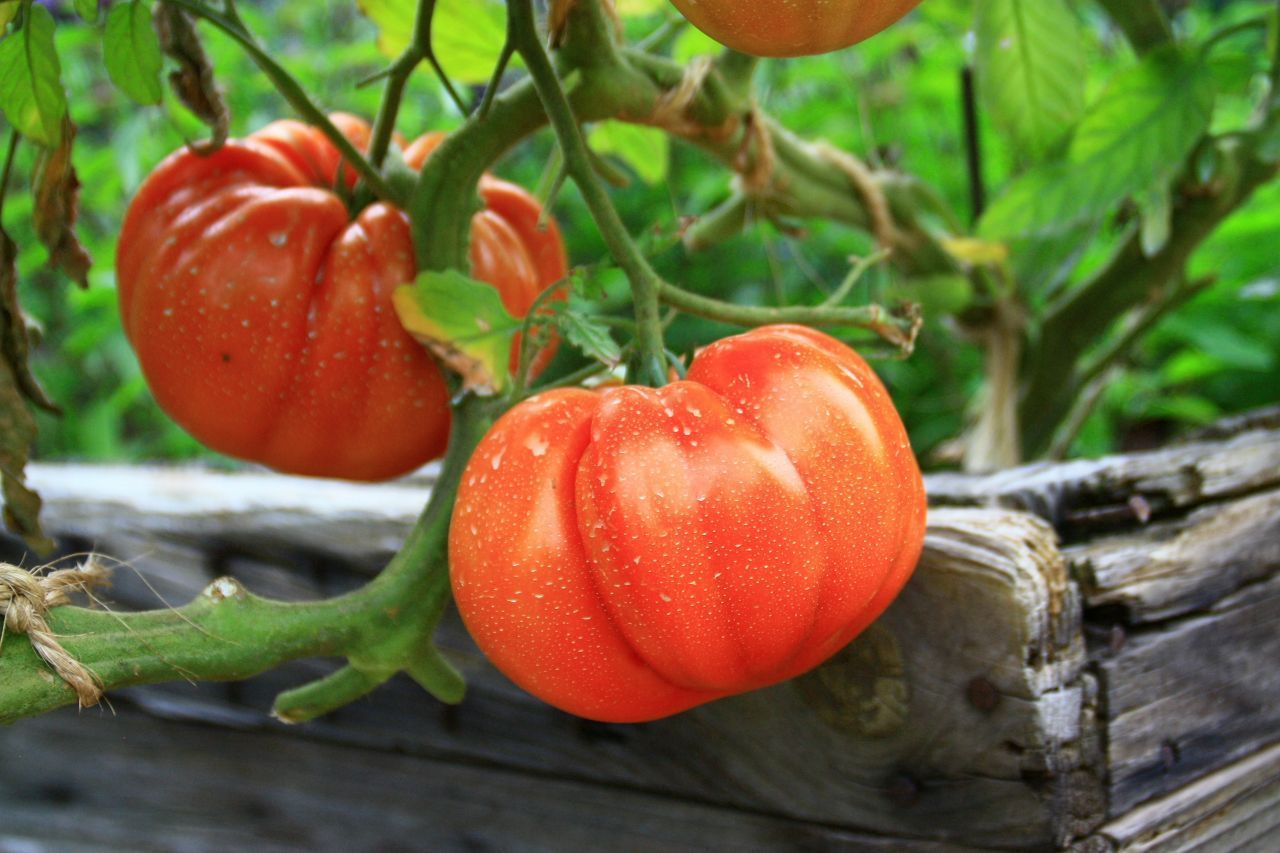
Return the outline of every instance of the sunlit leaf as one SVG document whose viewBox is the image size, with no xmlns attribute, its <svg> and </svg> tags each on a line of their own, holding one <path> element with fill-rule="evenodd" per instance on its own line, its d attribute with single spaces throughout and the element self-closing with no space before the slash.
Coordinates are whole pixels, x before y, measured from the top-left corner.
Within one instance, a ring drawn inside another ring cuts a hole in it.
<svg viewBox="0 0 1280 853">
<path fill-rule="evenodd" d="M 513 337 L 521 329 L 521 322 L 506 310 L 496 289 L 491 285 L 471 279 L 456 270 L 442 272 L 423 272 L 413 283 L 396 288 L 393 298 L 398 316 L 407 330 L 461 377 L 466 388 L 481 392 L 502 391 L 509 383 L 509 361 Z"/>
<path fill-rule="evenodd" d="M 610 154 L 621 160 L 646 183 L 652 185 L 660 183 L 666 179 L 669 159 L 669 139 L 667 134 L 657 128 L 617 121 L 606 121 L 595 124 L 589 133 L 588 141 L 593 150 L 600 154 Z"/>
<path fill-rule="evenodd" d="M 0 108 L 14 127 L 31 140 L 47 145 L 55 145 L 59 143 L 63 117 L 67 114 L 66 96 L 61 83 L 61 70 L 54 42 L 54 21 L 52 15 L 40 4 L 29 6 L 30 12 L 21 30 L 6 37 L 0 43 Z"/>
<path fill-rule="evenodd" d="M 1083 111 L 1087 72 L 1085 48 L 1081 26 L 1064 0 L 984 0 L 976 5 L 976 54 L 978 83 L 985 107 L 996 125 L 1009 136 L 1015 145 L 1034 156 L 1041 156 L 1073 126 Z"/>
<path fill-rule="evenodd" d="M 975 266 L 983 265 L 994 266 L 1006 263 L 1010 255 L 1008 246 L 999 242 L 965 237 L 945 238 L 942 243 L 944 249 L 955 259 L 965 264 Z"/>
<path fill-rule="evenodd" d="M 978 230 L 985 238 L 1059 232 L 1099 217 L 1124 198 L 1168 180 L 1180 169 L 1209 124 L 1214 98 L 1213 84 L 1202 63 L 1170 49 L 1155 52 L 1116 76 L 1087 112 L 1075 132 L 1066 159 L 1036 167 L 1011 184 L 986 212 Z"/>
<path fill-rule="evenodd" d="M 98 0 L 75 0 L 74 5 L 77 14 L 84 20 L 90 23 L 96 23 L 99 16 L 99 4 Z"/>
<path fill-rule="evenodd" d="M 159 41 L 152 25 L 152 14 L 150 5 L 139 0 L 128 3 L 115 5 L 108 11 L 104 36 L 104 61 L 109 75 L 117 87 L 137 103 L 151 105 L 160 103 L 162 95 L 160 75 L 163 63 Z"/>
<path fill-rule="evenodd" d="M 9 23 L 13 21 L 21 7 L 20 0 L 4 0 L 4 2 L 0 2 L 0 30 L 3 30 Z"/>
<path fill-rule="evenodd" d="M 494 70 L 506 37 L 506 6 L 499 0 L 438 0 L 432 22 L 433 49 L 445 72 L 451 79 L 468 84 L 482 84 L 488 82 Z M 419 5 L 417 0 L 359 0 L 360 9 L 378 26 L 378 49 L 388 57 L 396 57 L 408 46 L 414 30 L 415 16 Z"/>
</svg>

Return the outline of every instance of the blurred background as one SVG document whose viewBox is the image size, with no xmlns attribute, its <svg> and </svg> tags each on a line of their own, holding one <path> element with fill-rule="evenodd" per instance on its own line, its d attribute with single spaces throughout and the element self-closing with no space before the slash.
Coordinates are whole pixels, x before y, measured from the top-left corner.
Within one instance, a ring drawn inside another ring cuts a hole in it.
<svg viewBox="0 0 1280 853">
<path fill-rule="evenodd" d="M 105 76 L 99 32 L 52 2 L 61 19 L 56 36 L 78 135 L 75 162 L 81 181 L 81 235 L 94 259 L 90 288 L 82 291 L 45 269 L 45 254 L 30 231 L 30 198 L 20 183 L 11 189 L 4 222 L 23 252 L 18 259 L 23 305 L 45 328 L 35 371 L 65 412 L 60 418 L 41 414 L 37 459 L 124 460 L 204 458 L 220 466 L 237 464 L 204 450 L 156 409 L 120 327 L 114 289 L 114 242 L 127 202 L 151 168 L 187 139 L 203 138 L 206 130 L 170 96 L 162 107 L 139 107 L 126 100 Z M 1074 442 L 1072 454 L 1090 456 L 1164 441 L 1233 412 L 1275 402 L 1280 377 L 1280 182 L 1271 182 L 1193 256 L 1191 276 L 1216 275 L 1216 283 L 1156 327 L 1133 352 Z M 803 138 L 824 139 L 875 164 L 893 165 L 930 182 L 965 221 L 972 216 L 964 143 L 961 72 L 970 60 L 973 5 L 969 0 L 927 0 L 906 20 L 860 46 L 831 56 L 760 63 L 758 83 L 762 107 Z M 816 303 L 843 279 L 850 257 L 873 250 L 868 236 L 818 222 L 797 223 L 785 233 L 769 223 L 751 224 L 743 234 L 706 252 L 688 253 L 675 237 L 688 218 L 707 212 L 727 195 L 731 175 L 706 155 L 648 130 L 630 133 L 611 125 L 592 134 L 597 151 L 646 149 L 650 157 L 618 159 L 630 182 L 613 195 L 633 233 L 647 232 L 658 271 L 688 289 L 737 301 L 774 305 Z M 930 468 L 947 464 L 947 442 L 964 428 L 981 378 L 980 353 L 951 319 L 968 301 L 964 286 L 907 293 L 891 269 L 876 267 L 862 279 L 850 302 L 918 299 L 926 311 L 926 324 L 914 357 L 874 363 L 894 394 L 918 453 Z M 249 26 L 325 108 L 373 116 L 381 87 L 359 83 L 385 66 L 377 25 L 355 2 L 265 0 L 240 6 Z M 243 135 L 292 112 L 234 42 L 202 26 L 206 44 L 232 109 L 232 136 Z M 1250 80 L 1259 66 L 1253 41 L 1216 49 L 1212 65 L 1222 84 L 1214 122 L 1240 121 L 1249 109 Z M 400 130 L 408 135 L 456 126 L 462 117 L 428 73 L 419 74 L 401 112 Z M 575 264 L 600 265 L 607 253 L 574 188 L 565 187 L 554 204 Z M 1090 92 L 1133 54 L 1090 3 L 1076 7 L 1088 30 Z M 1252 0 L 1183 3 L 1175 25 L 1193 37 L 1267 11 L 1272 4 Z M 497 172 L 530 188 L 546 186 L 553 147 L 545 131 L 498 164 Z M 988 188 L 999 187 L 1018 164 L 980 113 L 984 177 Z M 683 316 L 670 329 L 671 348 L 680 353 L 734 330 Z M 1121 233 L 1123 213 L 1102 227 L 1079 268 L 1084 272 L 1105 260 Z M 641 38 L 659 29 L 674 11 L 656 11 L 627 19 L 628 37 Z M 711 50 L 706 39 L 688 27 L 671 44 L 677 58 Z M 605 270 L 606 310 L 626 310 L 620 280 Z M 573 370 L 579 357 L 563 348 L 553 371 Z M 29 175 L 32 149 L 21 150 L 15 176 Z M 366 2 L 362 7 L 374 17 L 387 3 Z"/>
</svg>

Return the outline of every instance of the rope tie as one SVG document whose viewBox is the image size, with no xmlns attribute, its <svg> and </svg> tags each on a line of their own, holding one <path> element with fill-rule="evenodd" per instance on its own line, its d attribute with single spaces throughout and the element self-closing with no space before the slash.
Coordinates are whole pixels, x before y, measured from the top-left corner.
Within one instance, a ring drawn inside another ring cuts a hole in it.
<svg viewBox="0 0 1280 853">
<path fill-rule="evenodd" d="M 817 156 L 843 173 L 849 180 L 866 205 L 871 223 L 871 230 L 881 248 L 892 249 L 901 237 L 894 223 L 889 204 L 871 169 L 856 157 L 825 142 L 818 142 L 812 147 Z"/>
<path fill-rule="evenodd" d="M 662 128 L 681 136 L 690 137 L 704 136 L 714 139 L 725 138 L 735 130 L 740 119 L 736 116 L 729 116 L 720 127 L 707 127 L 688 117 L 687 112 L 696 99 L 713 68 L 712 58 L 708 56 L 699 56 L 692 60 L 685 70 L 678 85 L 662 94 L 657 100 L 645 123 Z"/>
<path fill-rule="evenodd" d="M 751 110 L 747 117 L 742 144 L 732 165 L 739 176 L 739 184 L 743 191 L 750 195 L 758 195 L 764 192 L 771 184 L 776 163 L 776 153 L 768 126 L 758 105 L 753 101 Z"/>
<path fill-rule="evenodd" d="M 62 646 L 44 618 L 50 608 L 70 603 L 69 593 L 105 583 L 108 575 L 107 569 L 90 556 L 79 568 L 58 570 L 42 575 L 0 561 L 0 623 L 4 630 L 26 635 L 37 654 L 54 672 L 76 692 L 81 707 L 93 706 L 100 701 L 104 687 L 98 676 L 70 655 Z"/>
</svg>

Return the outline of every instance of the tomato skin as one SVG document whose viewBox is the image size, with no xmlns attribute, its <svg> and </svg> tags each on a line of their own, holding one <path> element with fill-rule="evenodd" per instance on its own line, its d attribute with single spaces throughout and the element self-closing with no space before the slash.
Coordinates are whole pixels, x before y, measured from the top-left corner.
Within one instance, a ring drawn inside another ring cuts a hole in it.
<svg viewBox="0 0 1280 853">
<path fill-rule="evenodd" d="M 826 335 L 796 326 L 770 326 L 722 340 L 699 353 L 684 380 L 656 389 L 633 386 L 549 391 L 523 402 L 504 415 L 479 445 L 463 476 L 450 533 L 451 579 L 459 611 L 478 645 L 500 670 L 528 692 L 572 714 L 605 721 L 634 722 L 657 719 L 714 699 L 786 680 L 812 668 L 839 650 L 886 608 L 914 570 L 924 540 L 925 504 L 921 476 L 899 417 L 880 381 L 856 353 Z"/>
<path fill-rule="evenodd" d="M 442 454 L 449 431 L 448 389 L 437 364 L 402 327 L 391 304 L 392 289 L 416 277 L 416 261 L 407 215 L 384 203 L 373 203 L 353 219 L 332 189 L 342 157 L 321 131 L 292 120 L 281 120 L 204 158 L 184 149 L 164 160 L 143 184 L 127 211 L 117 254 L 117 284 L 123 324 L 158 404 L 182 427 L 214 450 L 290 473 L 375 481 L 401 475 Z M 496 286 L 508 310 L 523 316 L 539 292 L 567 274 L 567 260 L 558 228 L 550 218 L 539 228 L 540 205 L 523 189 L 486 175 L 480 193 L 493 203 L 473 217 L 471 249 L 474 276 Z M 340 113 L 331 119 L 359 149 L 369 145 L 368 124 Z M 355 186 L 356 174 L 349 167 L 341 172 L 346 185 Z M 431 150 L 418 145 L 417 168 Z M 550 359 L 549 349 L 539 354 L 535 369 Z"/>
<path fill-rule="evenodd" d="M 696 27 L 718 42 L 739 51 L 763 57 L 790 57 L 825 53 L 845 48 L 875 35 L 901 18 L 919 4 L 920 0 L 749 0 L 672 0 L 673 5 Z"/>
</svg>

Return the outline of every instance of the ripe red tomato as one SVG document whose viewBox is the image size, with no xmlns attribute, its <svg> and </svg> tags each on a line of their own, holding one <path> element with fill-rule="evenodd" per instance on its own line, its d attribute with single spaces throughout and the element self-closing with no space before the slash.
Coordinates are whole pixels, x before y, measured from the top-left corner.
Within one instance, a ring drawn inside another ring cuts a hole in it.
<svg viewBox="0 0 1280 853">
<path fill-rule="evenodd" d="M 656 719 L 714 699 L 776 683 L 811 669 L 843 647 L 889 605 L 913 570 L 922 548 L 926 507 L 921 476 L 899 417 L 879 379 L 855 352 L 824 334 L 797 326 L 773 326 L 721 340 L 697 355 L 685 379 L 658 389 L 633 386 L 549 391 L 523 402 L 504 415 L 482 441 L 463 475 L 450 533 L 451 577 L 458 608 L 472 636 L 497 667 L 524 689 L 557 707 L 583 717 L 623 723 Z"/>
<path fill-rule="evenodd" d="M 731 0 L 671 0 L 677 9 L 694 25 L 715 40 L 738 51 L 765 57 L 789 57 L 831 52 L 867 39 L 900 19 L 918 4 L 919 0 Z"/>
<path fill-rule="evenodd" d="M 443 453 L 449 428 L 448 390 L 437 363 L 400 325 L 391 303 L 391 291 L 417 274 L 408 216 L 385 203 L 370 204 L 353 219 L 334 188 L 341 157 L 318 129 L 283 119 L 204 158 L 185 149 L 169 156 L 146 180 L 128 209 L 118 245 L 117 282 L 123 323 L 157 403 L 178 423 L 209 448 L 291 473 L 368 480 L 385 479 L 411 470 Z M 530 193 L 487 175 L 479 187 L 487 207 L 473 218 L 470 256 L 475 277 L 495 285 L 509 311 L 523 316 L 539 292 L 567 274 L 567 259 L 556 224 L 537 225 L 542 209 Z M 369 144 L 370 128 L 361 119 L 337 114 L 333 120 L 359 149 Z M 417 169 L 440 139 L 430 134 L 406 148 L 406 162 Z M 347 167 L 342 179 L 353 187 L 357 175 Z"/>
</svg>

